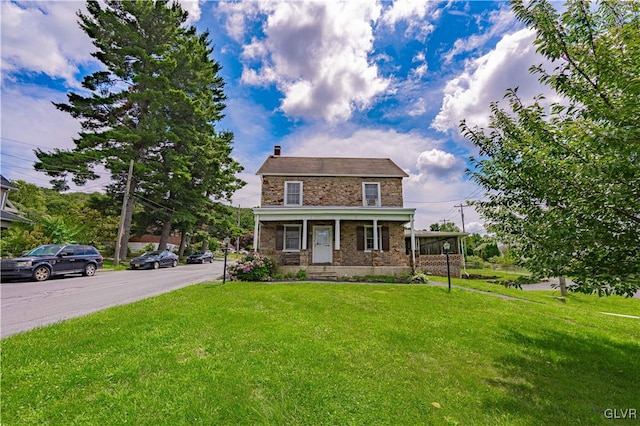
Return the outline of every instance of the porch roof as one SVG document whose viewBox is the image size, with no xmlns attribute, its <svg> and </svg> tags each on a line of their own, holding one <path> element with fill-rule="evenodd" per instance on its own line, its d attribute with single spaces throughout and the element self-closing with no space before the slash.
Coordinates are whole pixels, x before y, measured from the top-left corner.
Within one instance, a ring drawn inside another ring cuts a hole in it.
<svg viewBox="0 0 640 426">
<path fill-rule="evenodd" d="M 392 207 L 379 207 L 375 208 L 367 207 L 272 207 L 265 208 L 253 208 L 254 214 L 258 220 L 263 222 L 270 221 L 307 220 L 371 220 L 375 219 L 382 220 L 406 222 L 410 222 L 417 209 L 412 208 Z"/>
<path fill-rule="evenodd" d="M 470 234 L 463 232 L 453 232 L 437 231 L 415 230 L 414 232 L 416 238 L 421 237 L 436 238 L 459 237 L 464 237 Z M 411 232 L 405 229 L 405 237 L 409 237 Z"/>
</svg>

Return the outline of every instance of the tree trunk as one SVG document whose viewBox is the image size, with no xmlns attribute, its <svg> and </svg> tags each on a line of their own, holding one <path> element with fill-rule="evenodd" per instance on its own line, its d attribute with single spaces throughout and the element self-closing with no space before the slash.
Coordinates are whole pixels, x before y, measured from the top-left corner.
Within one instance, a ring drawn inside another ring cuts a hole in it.
<svg viewBox="0 0 640 426">
<path fill-rule="evenodd" d="M 206 239 L 204 240 L 203 240 L 201 249 L 203 252 L 207 250 L 208 250 L 209 246 L 209 241 L 210 240 Z"/>
<path fill-rule="evenodd" d="M 188 238 L 188 234 L 184 229 L 182 230 L 181 231 L 181 238 L 180 245 L 178 253 L 178 256 L 182 258 L 183 257 Z"/>
<path fill-rule="evenodd" d="M 559 283 L 561 294 L 563 297 L 568 295 L 566 284 L 566 278 L 564 275 L 560 275 L 562 276 L 559 276 Z"/>
<path fill-rule="evenodd" d="M 135 201 L 133 197 L 129 197 L 126 204 L 125 213 L 125 217 L 122 235 L 122 238 L 120 242 L 120 260 L 123 260 L 127 258 L 128 248 L 128 242 L 130 237 L 133 211 L 133 206 Z"/>
<path fill-rule="evenodd" d="M 171 229 L 172 223 L 172 215 L 169 215 L 165 221 L 163 223 L 159 245 L 158 250 L 163 250 L 167 248 L 167 244 Z"/>
</svg>

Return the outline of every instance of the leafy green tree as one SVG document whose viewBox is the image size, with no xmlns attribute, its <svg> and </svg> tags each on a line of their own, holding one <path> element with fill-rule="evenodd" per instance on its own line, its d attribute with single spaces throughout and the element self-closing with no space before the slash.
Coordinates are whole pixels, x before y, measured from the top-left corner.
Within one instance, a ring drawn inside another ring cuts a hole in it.
<svg viewBox="0 0 640 426">
<path fill-rule="evenodd" d="M 496 243 L 494 242 L 487 242 L 480 248 L 480 252 L 479 255 L 482 259 L 486 261 L 490 259 L 491 258 L 500 256 L 500 252 Z"/>
<path fill-rule="evenodd" d="M 430 225 L 430 231 L 451 232 L 461 232 L 460 230 L 454 223 L 450 222 L 446 222 L 441 225 L 437 223 L 434 223 Z"/>
<path fill-rule="evenodd" d="M 513 7 L 516 17 L 537 32 L 535 44 L 538 51 L 553 63 L 551 71 L 541 65 L 532 67 L 531 71 L 540 75 L 540 81 L 553 89 L 565 99 L 562 103 L 545 105 L 541 96 L 528 106 L 519 98 L 517 88 L 506 92 L 507 110 L 497 103 L 492 103 L 489 129 L 482 129 L 461 123 L 462 133 L 479 147 L 481 157 L 471 159 L 474 166 L 469 175 L 487 190 L 488 201 L 477 202 L 476 207 L 488 222 L 489 230 L 496 233 L 501 240 L 515 243 L 516 255 L 534 274 L 548 276 L 573 276 L 576 285 L 570 289 L 587 293 L 633 295 L 640 286 L 640 125 L 640 2 L 602 1 L 593 6 L 589 1 L 570 0 L 561 14 L 547 0 L 514 0 Z"/>
<path fill-rule="evenodd" d="M 44 234 L 42 227 L 33 223 L 21 222 L 16 222 L 9 228 L 2 231 L 2 238 L 0 238 L 0 253 L 2 257 L 15 257 L 20 256 L 23 252 L 43 244 L 47 244 L 52 242 L 50 238 Z"/>
<path fill-rule="evenodd" d="M 228 198 L 243 183 L 234 176 L 242 168 L 230 157 L 232 136 L 229 132 L 217 132 L 213 124 L 221 119 L 224 106 L 223 80 L 217 75 L 220 67 L 210 56 L 212 52 L 207 33 L 198 36 L 194 27 L 185 27 L 187 14 L 176 1 L 169 5 L 167 0 L 149 1 L 106 1 L 103 8 L 101 1 L 89 0 L 87 4 L 87 14 L 78 13 L 80 26 L 91 39 L 97 50 L 93 54 L 106 68 L 84 77 L 82 93 L 69 92 L 68 103 L 55 104 L 58 109 L 67 112 L 80 121 L 82 131 L 73 150 L 36 151 L 39 161 L 34 166 L 53 177 L 52 182 L 57 190 L 69 189 L 65 179 L 70 175 L 73 182 L 80 185 L 98 177 L 94 169 L 96 165 L 103 165 L 111 174 L 110 194 L 123 194 L 130 161 L 135 163 L 131 184 L 132 193 L 160 205 L 170 205 L 172 209 L 160 217 L 167 236 L 176 213 L 183 221 L 208 202 L 210 196 L 221 195 Z M 127 198 L 120 257 L 126 257 L 126 248 L 131 228 L 135 196 Z"/>
<path fill-rule="evenodd" d="M 478 234 L 479 233 L 475 233 L 468 236 L 465 240 L 465 242 L 466 254 L 472 256 L 475 254 L 475 248 L 482 244 L 484 240 L 483 239 L 482 235 Z"/>
<path fill-rule="evenodd" d="M 101 212 L 91 206 L 101 206 L 95 200 L 101 200 L 106 203 L 110 196 L 102 194 L 71 193 L 61 194 L 56 191 L 39 187 L 22 181 L 13 182 L 18 189 L 9 193 L 10 197 L 22 214 L 28 218 L 28 222 L 14 222 L 10 228 L 2 231 L 1 250 L 2 256 L 16 256 L 39 245 L 53 243 L 79 243 L 96 245 L 103 250 L 105 243 L 114 242 L 119 222 L 119 209 L 108 208 Z"/>
<path fill-rule="evenodd" d="M 37 217 L 46 213 L 47 209 L 45 194 L 43 189 L 33 184 L 20 180 L 11 183 L 18 189 L 16 190 L 9 191 L 8 198 L 25 217 Z"/>
</svg>

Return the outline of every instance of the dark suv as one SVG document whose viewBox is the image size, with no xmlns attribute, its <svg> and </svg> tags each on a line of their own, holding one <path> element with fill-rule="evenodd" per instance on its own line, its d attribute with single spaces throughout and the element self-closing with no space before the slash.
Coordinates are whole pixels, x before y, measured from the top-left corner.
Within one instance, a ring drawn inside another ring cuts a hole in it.
<svg viewBox="0 0 640 426">
<path fill-rule="evenodd" d="M 98 268 L 103 267 L 103 257 L 95 247 L 87 245 L 61 245 L 51 244 L 37 247 L 20 258 L 1 259 L 1 272 L 0 279 L 5 280 L 30 278 L 36 281 L 44 281 L 53 276 L 79 273 L 85 276 L 93 276 Z"/>
</svg>

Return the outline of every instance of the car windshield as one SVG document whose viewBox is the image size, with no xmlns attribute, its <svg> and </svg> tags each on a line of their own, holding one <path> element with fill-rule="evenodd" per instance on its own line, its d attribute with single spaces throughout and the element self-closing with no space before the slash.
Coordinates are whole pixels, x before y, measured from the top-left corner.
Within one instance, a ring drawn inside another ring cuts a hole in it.
<svg viewBox="0 0 640 426">
<path fill-rule="evenodd" d="M 27 256 L 52 256 L 56 254 L 63 246 L 61 245 L 44 245 L 36 248 L 27 253 Z"/>
<path fill-rule="evenodd" d="M 192 256 L 198 256 L 203 255 L 203 252 L 197 251 L 193 253 L 192 252 Z"/>
<path fill-rule="evenodd" d="M 157 251 L 152 251 L 146 252 L 142 255 L 140 256 L 143 257 L 151 257 L 160 255 L 162 252 L 163 251 L 159 251 L 155 250 Z"/>
</svg>

